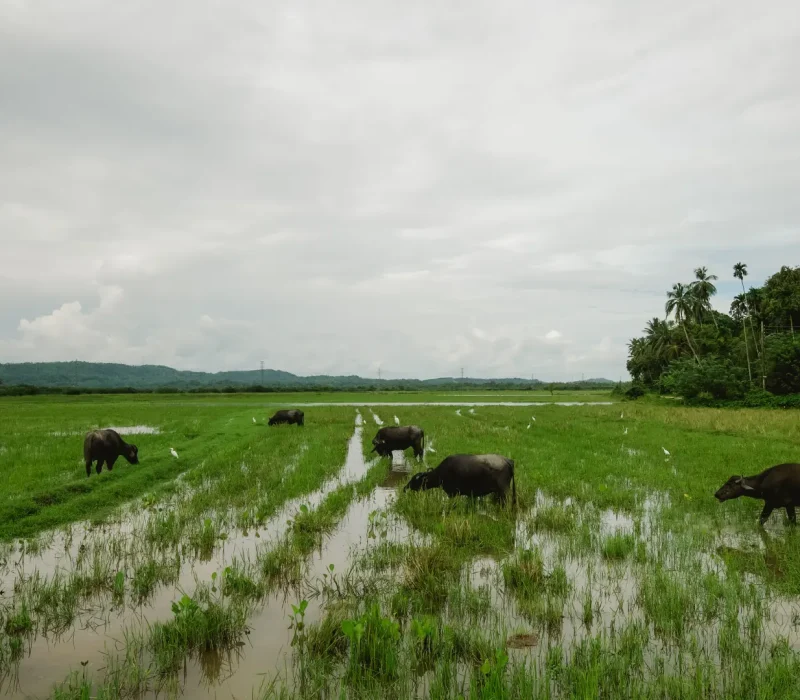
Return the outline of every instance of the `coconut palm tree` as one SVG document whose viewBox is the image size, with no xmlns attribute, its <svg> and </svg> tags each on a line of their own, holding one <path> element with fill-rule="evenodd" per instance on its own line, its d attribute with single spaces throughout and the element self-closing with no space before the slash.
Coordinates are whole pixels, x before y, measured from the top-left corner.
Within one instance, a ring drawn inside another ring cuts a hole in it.
<svg viewBox="0 0 800 700">
<path fill-rule="evenodd" d="M 741 281 L 743 293 L 747 293 L 746 292 L 743 280 L 748 275 L 747 264 L 740 262 L 733 265 L 733 276 Z"/>
<path fill-rule="evenodd" d="M 691 285 L 685 285 L 681 283 L 677 283 L 673 285 L 673 289 L 667 293 L 667 301 L 665 307 L 667 317 L 674 313 L 676 322 L 682 329 L 686 338 L 687 343 L 694 356 L 695 360 L 699 364 L 700 360 L 688 334 L 687 325 L 688 320 L 692 318 L 696 305 L 695 297 L 692 291 Z"/>
<path fill-rule="evenodd" d="M 752 287 L 746 292 L 745 297 L 750 325 L 756 351 L 760 366 L 762 388 L 765 388 L 766 368 L 764 342 L 764 297 L 762 289 Z M 759 339 L 754 326 L 754 321 L 760 325 L 761 329 L 761 341 L 759 346 Z"/>
<path fill-rule="evenodd" d="M 733 299 L 730 308 L 730 315 L 735 320 L 744 322 L 747 317 L 747 304 L 745 294 L 738 294 Z"/>
<path fill-rule="evenodd" d="M 694 269 L 696 281 L 691 284 L 697 303 L 698 315 L 701 319 L 703 314 L 709 313 L 717 329 L 718 325 L 712 310 L 710 300 L 716 293 L 718 288 L 712 283 L 718 279 L 718 276 L 709 274 L 707 268 L 705 266 Z"/>
<path fill-rule="evenodd" d="M 739 279 L 742 286 L 744 301 L 744 310 L 748 319 L 755 348 L 757 359 L 760 363 L 762 368 L 762 382 L 763 384 L 764 364 L 759 347 L 758 340 L 754 325 L 750 304 L 750 300 L 745 289 L 744 278 L 748 275 L 747 264 L 738 261 L 733 267 L 733 274 L 734 278 Z M 747 336 L 745 330 L 745 341 L 747 346 Z"/>
<path fill-rule="evenodd" d="M 670 328 L 668 323 L 658 318 L 653 318 L 647 322 L 644 332 L 648 344 L 654 354 L 658 359 L 662 359 L 666 348 L 670 342 Z"/>
<path fill-rule="evenodd" d="M 736 320 L 741 320 L 742 324 L 747 358 L 748 372 L 751 385 L 752 383 L 752 373 L 748 339 L 746 328 L 746 319 L 748 315 L 746 294 L 742 293 L 734 297 L 730 309 L 731 316 Z"/>
</svg>

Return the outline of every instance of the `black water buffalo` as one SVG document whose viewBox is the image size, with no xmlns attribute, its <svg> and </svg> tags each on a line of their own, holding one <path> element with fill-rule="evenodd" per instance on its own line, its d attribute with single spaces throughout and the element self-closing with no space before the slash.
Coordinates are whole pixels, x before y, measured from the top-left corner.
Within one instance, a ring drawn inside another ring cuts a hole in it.
<svg viewBox="0 0 800 700">
<path fill-rule="evenodd" d="M 403 451 L 412 446 L 416 458 L 421 459 L 424 452 L 424 431 L 418 426 L 412 425 L 410 426 L 390 426 L 379 429 L 372 441 L 373 447 L 373 452 L 377 452 L 382 457 L 391 457 L 392 451 Z"/>
<path fill-rule="evenodd" d="M 269 420 L 267 425 L 283 424 L 281 423 L 296 424 L 299 426 L 304 426 L 304 413 L 300 410 L 292 409 L 290 410 L 278 410 Z"/>
<path fill-rule="evenodd" d="M 509 485 L 512 487 L 512 503 L 516 505 L 516 491 L 514 473 L 514 461 L 498 454 L 455 454 L 447 457 L 434 469 L 413 475 L 403 490 L 417 491 L 440 487 L 450 497 L 461 495 L 479 497 L 495 493 L 502 504 L 505 504 Z"/>
<path fill-rule="evenodd" d="M 785 463 L 773 466 L 754 476 L 731 476 L 728 480 L 714 495 L 721 502 L 743 496 L 764 500 L 765 504 L 759 519 L 760 526 L 764 524 L 775 508 L 785 508 L 789 520 L 792 524 L 796 524 L 795 506 L 800 505 L 800 464 L 794 463 Z"/>
<path fill-rule="evenodd" d="M 87 433 L 84 442 L 84 455 L 87 477 L 91 474 L 92 462 L 96 460 L 96 472 L 100 475 L 104 461 L 109 471 L 111 471 L 117 459 L 122 456 L 131 464 L 139 464 L 137 445 L 126 443 L 118 433 L 111 429 L 99 429 Z"/>
</svg>

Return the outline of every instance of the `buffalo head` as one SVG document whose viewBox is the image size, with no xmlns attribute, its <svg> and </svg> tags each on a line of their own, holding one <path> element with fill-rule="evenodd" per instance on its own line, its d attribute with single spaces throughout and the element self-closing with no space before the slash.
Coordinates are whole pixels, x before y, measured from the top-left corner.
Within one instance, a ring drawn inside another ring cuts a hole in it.
<svg viewBox="0 0 800 700">
<path fill-rule="evenodd" d="M 138 455 L 138 449 L 136 445 L 131 444 L 127 444 L 125 448 L 124 455 L 127 461 L 131 464 L 139 464 Z"/>
<path fill-rule="evenodd" d="M 754 491 L 753 487 L 747 483 L 746 479 L 742 476 L 731 476 L 722 487 L 719 488 L 714 495 L 720 502 L 741 497 L 749 491 Z"/>
<path fill-rule="evenodd" d="M 412 490 L 410 491 L 417 491 L 426 490 L 431 488 L 435 488 L 438 484 L 433 484 L 430 478 L 431 474 L 428 470 L 428 472 L 421 472 L 413 475 L 402 491 Z"/>
</svg>

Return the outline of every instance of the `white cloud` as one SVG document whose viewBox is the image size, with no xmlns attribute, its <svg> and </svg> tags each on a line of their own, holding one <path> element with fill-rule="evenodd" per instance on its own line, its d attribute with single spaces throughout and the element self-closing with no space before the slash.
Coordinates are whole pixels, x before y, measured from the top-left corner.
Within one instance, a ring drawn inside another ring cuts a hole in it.
<svg viewBox="0 0 800 700">
<path fill-rule="evenodd" d="M 167 364 L 210 370 L 269 365 L 297 372 L 372 373 L 379 357 L 384 376 L 458 374 L 463 363 L 471 375 L 564 377 L 624 374 L 625 343 L 651 315 L 662 313 L 665 290 L 703 264 L 721 277 L 718 306 L 725 309 L 732 263 L 746 261 L 755 285 L 783 264 L 800 264 L 800 169 L 800 87 L 794 69 L 800 59 L 800 15 L 788 0 L 763 7 L 745 0 L 707 6 L 683 0 L 653 9 L 627 0 L 540 5 L 478 1 L 453 12 L 435 3 L 413 8 L 387 0 L 309 7 L 281 0 L 268 4 L 239 0 L 202 12 L 187 0 L 168 4 L 39 1 L 4 5 L 0 17 L 0 351 L 5 361 L 78 358 Z"/>
</svg>

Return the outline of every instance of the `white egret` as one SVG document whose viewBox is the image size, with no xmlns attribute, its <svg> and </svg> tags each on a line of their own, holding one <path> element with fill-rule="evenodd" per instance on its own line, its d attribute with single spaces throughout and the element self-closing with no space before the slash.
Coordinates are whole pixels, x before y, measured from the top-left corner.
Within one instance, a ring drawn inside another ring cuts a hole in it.
<svg viewBox="0 0 800 700">
<path fill-rule="evenodd" d="M 174 448 L 170 447 L 170 453 L 174 458 L 178 458 L 178 454 L 175 450 Z"/>
</svg>

